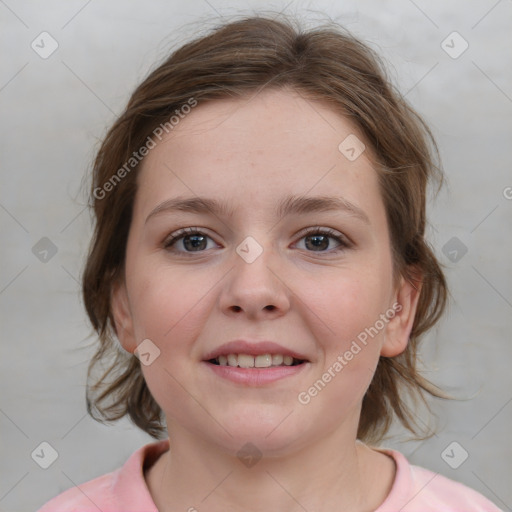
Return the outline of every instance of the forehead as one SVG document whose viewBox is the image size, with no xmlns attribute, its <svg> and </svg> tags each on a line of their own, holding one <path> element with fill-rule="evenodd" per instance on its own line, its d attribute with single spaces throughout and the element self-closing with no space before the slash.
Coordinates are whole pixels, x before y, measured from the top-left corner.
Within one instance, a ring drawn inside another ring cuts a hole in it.
<svg viewBox="0 0 512 512">
<path fill-rule="evenodd" d="M 168 135 L 145 157 L 138 178 L 137 209 L 146 212 L 160 202 L 174 196 L 205 196 L 235 201 L 234 208 L 255 207 L 263 209 L 289 195 L 340 195 L 349 201 L 360 204 L 362 208 L 379 199 L 377 176 L 368 157 L 368 147 L 356 160 L 349 160 L 338 146 L 349 137 L 355 137 L 362 142 L 363 138 L 356 126 L 324 103 L 307 99 L 297 92 L 279 89 L 263 91 L 241 99 L 218 100 L 201 103 L 181 119 Z"/>
<path fill-rule="evenodd" d="M 288 89 L 267 89 L 242 98 L 216 100 L 200 103 L 186 115 L 181 116 L 177 123 L 159 146 L 163 150 L 163 145 L 169 144 L 189 150 L 188 143 L 194 145 L 192 157 L 216 149 L 215 157 L 227 159 L 239 152 L 247 154 L 273 151 L 278 157 L 287 152 L 289 156 L 303 156 L 309 151 L 313 158 L 319 151 L 332 155 L 339 155 L 338 144 L 349 135 L 355 134 L 362 139 L 357 127 L 324 102 L 309 99 L 299 92 Z M 154 153 L 145 159 L 150 162 L 154 157 Z"/>
</svg>

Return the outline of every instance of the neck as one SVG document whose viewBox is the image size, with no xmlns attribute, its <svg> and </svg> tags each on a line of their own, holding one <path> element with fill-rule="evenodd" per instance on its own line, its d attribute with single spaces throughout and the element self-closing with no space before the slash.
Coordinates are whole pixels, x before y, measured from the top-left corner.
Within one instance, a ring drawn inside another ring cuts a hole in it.
<svg viewBox="0 0 512 512">
<path fill-rule="evenodd" d="M 362 443 L 355 441 L 355 433 L 348 439 L 337 431 L 286 456 L 276 457 L 263 457 L 257 463 L 247 458 L 245 464 L 239 458 L 199 440 L 188 432 L 173 425 L 169 451 L 165 452 L 148 472 L 146 479 L 155 504 L 160 512 L 207 509 L 211 512 L 239 511 L 262 512 L 276 509 L 285 512 L 309 510 L 324 511 L 344 510 L 361 511 L 375 510 L 385 499 L 391 488 L 394 478 L 394 462 L 388 456 L 372 450 Z"/>
</svg>

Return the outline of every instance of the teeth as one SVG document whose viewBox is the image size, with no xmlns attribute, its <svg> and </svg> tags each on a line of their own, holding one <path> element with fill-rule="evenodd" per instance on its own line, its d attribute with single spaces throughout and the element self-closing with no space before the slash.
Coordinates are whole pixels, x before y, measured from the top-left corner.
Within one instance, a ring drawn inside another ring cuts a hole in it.
<svg viewBox="0 0 512 512">
<path fill-rule="evenodd" d="M 218 364 L 222 366 L 226 366 L 246 368 L 266 368 L 274 366 L 291 366 L 295 359 L 292 356 L 279 354 L 263 354 L 256 356 L 245 354 L 229 354 L 227 355 L 220 355 L 217 359 Z M 297 363 L 301 361 L 295 360 Z"/>
<path fill-rule="evenodd" d="M 261 368 L 268 367 L 272 366 L 272 356 L 269 354 L 265 354 L 263 355 L 259 355 L 254 359 L 255 363 L 255 367 Z"/>
<path fill-rule="evenodd" d="M 250 368 L 255 366 L 255 359 L 253 356 L 244 354 L 239 354 L 238 357 L 238 366 L 242 367 L 243 368 Z"/>
<path fill-rule="evenodd" d="M 275 365 L 280 365 L 282 364 L 284 359 L 283 355 L 279 354 L 274 354 L 276 355 L 272 355 L 272 364 Z"/>
</svg>

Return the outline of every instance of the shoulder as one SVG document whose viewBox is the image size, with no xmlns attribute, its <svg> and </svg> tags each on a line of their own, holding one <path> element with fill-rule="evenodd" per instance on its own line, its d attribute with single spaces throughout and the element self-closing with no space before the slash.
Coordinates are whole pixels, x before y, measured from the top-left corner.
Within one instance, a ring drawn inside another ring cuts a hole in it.
<svg viewBox="0 0 512 512">
<path fill-rule="evenodd" d="M 395 512 L 399 509 L 403 512 L 503 512 L 499 508 L 483 495 L 468 486 L 425 468 L 410 464 L 401 452 L 390 449 L 377 449 L 393 457 L 395 461 L 397 470 L 394 483 L 388 497 L 375 512 Z"/>
<path fill-rule="evenodd" d="M 440 506 L 444 507 L 442 511 L 451 512 L 459 512 L 463 510 L 467 512 L 500 512 L 499 508 L 487 498 L 475 490 L 459 482 L 446 477 L 440 474 L 418 466 L 410 465 L 418 494 L 417 501 L 422 504 L 429 503 L 431 510 L 439 510 Z M 423 496 L 419 496 L 423 491 Z"/>
<path fill-rule="evenodd" d="M 100 511 L 105 512 L 127 512 L 134 511 L 157 512 L 144 478 L 144 469 L 146 464 L 150 464 L 160 455 L 169 448 L 168 440 L 148 444 L 140 448 L 132 454 L 122 467 L 116 470 L 75 486 L 65 491 L 44 504 L 37 512 L 96 512 Z"/>
<path fill-rule="evenodd" d="M 116 475 L 117 471 L 104 475 L 79 485 L 66 490 L 43 505 L 37 512 L 92 512 L 96 512 L 100 509 L 106 512 L 112 504 L 112 488 Z"/>
</svg>

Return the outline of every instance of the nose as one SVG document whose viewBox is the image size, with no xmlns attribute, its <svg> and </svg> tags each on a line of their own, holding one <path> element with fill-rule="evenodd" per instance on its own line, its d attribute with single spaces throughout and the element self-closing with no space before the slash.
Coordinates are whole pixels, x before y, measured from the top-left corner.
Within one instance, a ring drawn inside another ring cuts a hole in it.
<svg viewBox="0 0 512 512">
<path fill-rule="evenodd" d="M 281 267 L 277 263 L 277 259 L 270 249 L 266 249 L 253 261 L 247 260 L 236 254 L 234 260 L 234 266 L 227 275 L 220 296 L 220 307 L 225 314 L 232 315 L 240 315 L 244 314 L 251 319 L 261 319 L 279 317 L 286 313 L 290 306 L 290 288 L 286 285 Z"/>
</svg>

